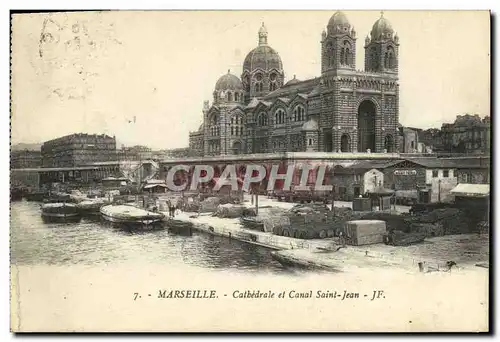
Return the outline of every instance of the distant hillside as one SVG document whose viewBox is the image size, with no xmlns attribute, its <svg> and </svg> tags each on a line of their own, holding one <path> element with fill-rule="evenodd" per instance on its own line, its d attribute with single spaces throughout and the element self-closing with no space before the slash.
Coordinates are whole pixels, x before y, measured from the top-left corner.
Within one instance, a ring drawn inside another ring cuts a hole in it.
<svg viewBox="0 0 500 342">
<path fill-rule="evenodd" d="M 32 144 L 24 143 L 17 143 L 19 144 L 15 144 L 11 145 L 11 151 L 29 150 L 33 150 L 40 151 L 41 147 L 42 144 L 38 143 L 30 143 Z"/>
</svg>

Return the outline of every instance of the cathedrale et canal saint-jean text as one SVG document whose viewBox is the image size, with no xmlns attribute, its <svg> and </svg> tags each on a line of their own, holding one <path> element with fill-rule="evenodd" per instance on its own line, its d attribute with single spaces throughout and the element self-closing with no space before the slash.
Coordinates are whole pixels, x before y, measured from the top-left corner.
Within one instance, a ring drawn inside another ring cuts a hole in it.
<svg viewBox="0 0 500 342">
<path fill-rule="evenodd" d="M 311 290 L 305 291 L 289 290 L 275 291 L 269 290 L 265 291 L 259 290 L 250 290 L 236 290 L 231 293 L 225 293 L 221 296 L 236 299 L 312 299 L 327 299 L 350 300 L 362 299 L 371 301 L 385 298 L 385 292 L 382 290 L 373 290 L 368 293 L 353 292 L 348 290 Z M 217 299 L 219 296 L 216 290 L 211 290 L 206 289 L 202 290 L 158 290 L 157 299 Z M 134 301 L 142 297 L 134 293 Z"/>
</svg>

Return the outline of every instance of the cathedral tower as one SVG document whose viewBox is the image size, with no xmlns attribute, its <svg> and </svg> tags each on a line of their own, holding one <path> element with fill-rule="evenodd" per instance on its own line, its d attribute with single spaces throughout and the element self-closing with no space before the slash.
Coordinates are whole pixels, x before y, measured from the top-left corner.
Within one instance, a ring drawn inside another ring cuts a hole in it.
<svg viewBox="0 0 500 342">
<path fill-rule="evenodd" d="M 355 69 L 356 63 L 356 33 L 353 27 L 351 26 L 344 13 L 337 11 L 330 19 L 327 26 L 327 31 L 323 31 L 321 45 L 321 67 L 322 73 L 342 68 L 347 69 Z"/>
<path fill-rule="evenodd" d="M 382 12 L 380 17 L 374 24 L 369 37 L 367 36 L 365 40 L 365 71 L 374 72 L 398 73 L 398 61 L 399 39 L 388 20 L 384 17 Z"/>
</svg>

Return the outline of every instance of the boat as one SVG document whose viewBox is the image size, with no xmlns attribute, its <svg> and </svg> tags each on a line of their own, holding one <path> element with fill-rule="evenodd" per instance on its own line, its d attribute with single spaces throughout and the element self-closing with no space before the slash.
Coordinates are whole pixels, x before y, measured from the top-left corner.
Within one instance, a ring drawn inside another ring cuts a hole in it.
<svg viewBox="0 0 500 342">
<path fill-rule="evenodd" d="M 58 222 L 62 223 L 69 222 L 78 222 L 81 220 L 81 216 L 76 205 L 71 203 L 58 202 L 60 203 L 46 203 L 41 206 L 42 213 L 41 214 L 44 222 Z"/>
<path fill-rule="evenodd" d="M 30 192 L 26 194 L 25 194 L 24 198 L 25 197 L 27 201 L 31 201 L 42 202 L 46 196 L 47 194 L 46 192 L 42 192 L 38 191 L 39 192 Z"/>
<path fill-rule="evenodd" d="M 107 199 L 103 198 L 98 198 L 94 199 L 88 199 L 77 203 L 76 205 L 78 209 L 78 210 L 82 216 L 90 216 L 101 215 L 100 210 L 101 207 L 110 203 Z"/>
<path fill-rule="evenodd" d="M 100 209 L 101 216 L 103 220 L 112 224 L 117 224 L 131 227 L 148 228 L 161 223 L 165 216 L 163 213 L 150 211 L 132 206 L 133 205 L 111 205 L 103 205 Z"/>
<path fill-rule="evenodd" d="M 23 197 L 23 193 L 24 193 L 23 189 L 19 188 L 11 188 L 10 193 L 10 201 L 21 201 Z"/>
</svg>

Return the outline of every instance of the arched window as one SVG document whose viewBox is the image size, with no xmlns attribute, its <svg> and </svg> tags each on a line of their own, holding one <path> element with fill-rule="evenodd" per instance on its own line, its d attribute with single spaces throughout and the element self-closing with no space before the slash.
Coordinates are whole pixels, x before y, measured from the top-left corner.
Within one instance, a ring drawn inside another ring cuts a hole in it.
<svg viewBox="0 0 500 342">
<path fill-rule="evenodd" d="M 303 106 L 299 105 L 295 107 L 293 114 L 293 120 L 296 122 L 300 122 L 305 120 L 305 110 Z"/>
<path fill-rule="evenodd" d="M 248 76 L 245 76 L 245 90 L 248 92 L 250 92 L 250 85 L 251 83 L 250 76 L 246 75 Z"/>
<path fill-rule="evenodd" d="M 233 93 L 229 92 L 227 94 L 227 99 L 228 101 L 232 101 L 232 94 Z"/>
<path fill-rule="evenodd" d="M 257 92 L 261 92 L 263 89 L 263 83 L 262 85 L 263 79 L 262 74 L 258 73 L 255 76 L 255 91 Z"/>
<path fill-rule="evenodd" d="M 334 62 L 334 51 L 332 42 L 329 42 L 327 45 L 327 57 L 328 63 L 327 63 L 329 67 L 333 66 Z"/>
<path fill-rule="evenodd" d="M 259 114 L 258 121 L 258 125 L 261 126 L 267 126 L 268 124 L 268 118 L 266 113 L 263 112 Z"/>
<path fill-rule="evenodd" d="M 276 73 L 272 73 L 270 76 L 270 91 L 273 91 L 277 89 L 277 75 Z"/>
<path fill-rule="evenodd" d="M 344 41 L 343 43 L 343 47 L 341 51 L 341 63 L 344 65 L 348 65 L 350 64 L 351 56 L 350 57 L 351 49 L 351 45 L 348 41 Z"/>
<path fill-rule="evenodd" d="M 310 137 L 308 140 L 308 145 L 311 146 L 312 146 L 313 142 L 313 141 Z"/>
<path fill-rule="evenodd" d="M 393 69 L 396 67 L 395 51 L 394 50 L 392 46 L 388 47 L 385 59 L 386 59 L 386 68 Z"/>
<path fill-rule="evenodd" d="M 237 136 L 242 135 L 243 135 L 243 118 L 239 116 L 236 116 L 231 118 L 231 135 Z"/>
<path fill-rule="evenodd" d="M 374 70 L 378 69 L 378 65 L 379 65 L 377 57 L 377 51 L 376 47 L 373 47 L 370 52 L 371 65 L 373 70 Z"/>
<path fill-rule="evenodd" d="M 219 132 L 218 129 L 219 129 L 217 116 L 215 113 L 210 116 L 208 121 L 209 125 L 210 132 L 212 136 L 217 136 Z"/>
<path fill-rule="evenodd" d="M 238 102 L 239 102 L 239 93 L 236 92 L 235 95 L 235 101 Z"/>
<path fill-rule="evenodd" d="M 283 109 L 278 109 L 275 113 L 275 124 L 284 124 L 285 122 L 285 113 Z"/>
</svg>

